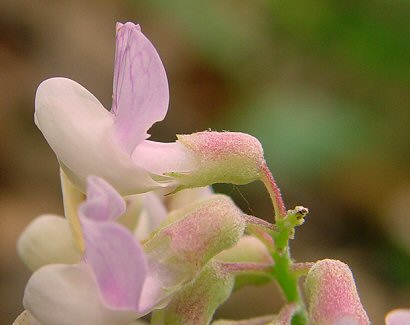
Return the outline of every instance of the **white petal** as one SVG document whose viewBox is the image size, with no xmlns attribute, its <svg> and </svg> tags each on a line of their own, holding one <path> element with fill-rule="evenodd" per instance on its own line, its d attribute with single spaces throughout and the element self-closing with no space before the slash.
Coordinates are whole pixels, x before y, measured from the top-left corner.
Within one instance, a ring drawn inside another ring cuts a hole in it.
<svg viewBox="0 0 410 325">
<path fill-rule="evenodd" d="M 195 157 L 189 149 L 177 142 L 167 143 L 163 143 L 146 140 L 143 140 L 133 152 L 132 157 L 135 163 L 154 174 L 161 175 L 172 172 L 179 172 L 184 173 L 195 169 L 198 165 Z"/>
<path fill-rule="evenodd" d="M 23 232 L 20 237 L 17 244 L 18 252 L 21 258 L 33 272 L 42 266 L 49 264 L 62 263 L 73 264 L 79 262 L 81 257 L 74 247 L 69 225 L 66 219 L 53 215 L 42 215 L 31 222 Z"/>
<path fill-rule="evenodd" d="M 124 214 L 119 217 L 117 221 L 128 229 L 132 232 L 134 232 L 136 228 L 140 214 L 141 214 L 143 206 L 143 194 L 139 194 L 135 195 L 131 195 L 124 198 L 126 205 L 126 210 Z"/>
<path fill-rule="evenodd" d="M 109 309 L 102 304 L 100 299 L 97 285 L 95 279 L 91 270 L 84 265 L 76 265 L 72 266 L 60 265 L 50 265 L 40 269 L 32 275 L 26 287 L 23 303 L 26 309 L 43 325 L 92 325 L 96 324 L 101 325 L 127 325 L 138 317 L 135 312 L 129 310 Z"/>
<path fill-rule="evenodd" d="M 142 210 L 140 215 L 138 219 L 138 224 L 135 230 L 135 234 L 138 240 L 142 241 L 148 239 L 151 233 L 157 229 L 161 223 L 167 216 L 167 211 L 164 204 L 158 196 L 154 193 L 146 193 L 140 196 L 143 201 Z"/>
<path fill-rule="evenodd" d="M 88 90 L 72 80 L 64 78 L 52 78 L 41 83 L 37 90 L 35 104 L 36 108 L 35 119 L 37 125 L 56 154 L 64 170 L 73 183 L 85 192 L 85 182 L 86 176 L 91 175 L 99 176 L 105 179 L 123 194 L 132 194 L 145 192 L 161 186 L 152 180 L 148 173 L 134 164 L 131 157 L 114 144 L 111 130 L 115 119 Z"/>
</svg>

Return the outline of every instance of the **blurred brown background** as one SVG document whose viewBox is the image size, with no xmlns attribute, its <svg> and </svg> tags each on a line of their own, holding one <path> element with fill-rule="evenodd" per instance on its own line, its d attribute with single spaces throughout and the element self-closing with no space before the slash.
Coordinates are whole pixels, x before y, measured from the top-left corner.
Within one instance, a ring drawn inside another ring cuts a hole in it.
<svg viewBox="0 0 410 325">
<path fill-rule="evenodd" d="M 2 0 L 0 4 L 0 307 L 0 324 L 9 325 L 22 309 L 23 290 L 30 273 L 18 259 L 15 246 L 20 232 L 36 215 L 49 212 L 62 213 L 57 160 L 33 122 L 35 89 L 41 81 L 52 76 L 64 76 L 78 81 L 96 95 L 106 107 L 110 108 L 113 66 L 115 21 L 131 21 L 140 23 L 144 32 L 155 45 L 162 58 L 168 74 L 171 94 L 170 109 L 166 120 L 152 129 L 153 139 L 173 141 L 176 133 L 187 133 L 207 129 L 250 132 L 261 140 L 270 166 L 281 188 L 288 207 L 303 205 L 311 208 L 307 223 L 300 228 L 292 245 L 294 258 L 300 261 L 312 261 L 326 257 L 340 259 L 348 263 L 354 272 L 363 302 L 374 324 L 382 324 L 385 313 L 395 307 L 410 307 L 410 108 L 410 3 L 405 1 L 234 1 L 165 0 L 101 1 L 34 1 Z M 238 318 L 277 311 L 281 300 L 273 287 L 243 289 L 218 311 L 220 316 Z M 231 194 L 245 211 L 269 218 L 271 209 L 268 196 L 260 183 L 241 187 L 218 185 L 215 189 Z"/>
</svg>

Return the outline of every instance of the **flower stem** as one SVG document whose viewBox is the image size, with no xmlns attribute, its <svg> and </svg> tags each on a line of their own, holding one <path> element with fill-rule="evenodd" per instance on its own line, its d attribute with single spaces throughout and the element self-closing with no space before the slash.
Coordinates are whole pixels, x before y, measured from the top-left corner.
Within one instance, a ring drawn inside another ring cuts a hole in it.
<svg viewBox="0 0 410 325">
<path fill-rule="evenodd" d="M 248 225 L 252 225 L 260 228 L 270 233 L 275 230 L 276 226 L 264 220 L 251 215 L 243 214 L 243 218 L 247 224 Z"/>
<path fill-rule="evenodd" d="M 275 213 L 275 220 L 282 218 L 286 216 L 286 210 L 281 194 L 280 190 L 276 183 L 274 178 L 266 163 L 263 163 L 261 170 L 261 180 L 264 184 L 271 198 Z"/>
<path fill-rule="evenodd" d="M 271 252 L 274 263 L 273 275 L 281 287 L 286 300 L 288 304 L 296 304 L 298 307 L 292 319 L 292 325 L 304 325 L 308 324 L 306 309 L 304 304 L 298 284 L 298 279 L 300 275 L 294 267 L 290 254 L 289 245 L 289 241 L 294 235 L 294 228 L 300 225 L 304 222 L 304 218 L 308 212 L 307 208 L 297 207 L 293 210 L 286 211 L 280 190 L 275 181 L 273 176 L 265 162 L 261 170 L 262 174 L 261 179 L 267 189 L 271 198 L 275 213 L 275 230 L 272 235 L 275 249 Z"/>
<path fill-rule="evenodd" d="M 281 254 L 276 251 L 272 256 L 275 262 L 274 276 L 281 287 L 287 302 L 290 303 L 294 303 L 299 306 L 298 311 L 294 315 L 292 321 L 292 325 L 307 325 L 307 319 L 306 310 L 301 295 L 298 285 L 298 275 L 292 269 L 292 263 L 289 252 L 289 249 L 285 249 L 287 250 Z"/>
<path fill-rule="evenodd" d="M 221 265 L 224 270 L 228 272 L 236 274 L 245 273 L 252 273 L 259 274 L 257 273 L 265 274 L 269 276 L 274 268 L 273 264 L 265 263 L 240 262 L 221 262 Z"/>
<path fill-rule="evenodd" d="M 295 268 L 290 256 L 289 241 L 293 235 L 295 227 L 303 223 L 303 216 L 302 219 L 298 216 L 302 211 L 307 213 L 307 210 L 303 208 L 297 208 L 294 210 L 289 210 L 287 216 L 276 221 L 277 231 L 273 237 L 275 245 L 275 250 L 272 255 L 272 257 L 275 263 L 274 275 L 280 286 L 288 303 L 296 303 L 299 307 L 292 320 L 292 325 L 306 325 L 307 321 L 306 310 L 301 295 L 298 284 L 299 273 Z"/>
</svg>

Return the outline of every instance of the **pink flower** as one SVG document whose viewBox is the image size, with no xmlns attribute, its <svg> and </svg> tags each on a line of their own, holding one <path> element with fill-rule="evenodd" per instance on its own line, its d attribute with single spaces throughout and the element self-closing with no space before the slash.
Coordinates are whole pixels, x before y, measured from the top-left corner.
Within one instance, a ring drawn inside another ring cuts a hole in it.
<svg viewBox="0 0 410 325">
<path fill-rule="evenodd" d="M 150 142 L 148 131 L 153 124 L 164 119 L 168 109 L 169 93 L 166 73 L 159 56 L 151 42 L 143 35 L 139 26 L 131 23 L 122 24 L 118 23 L 117 27 L 112 109 L 108 112 L 90 92 L 76 82 L 66 78 L 51 78 L 41 83 L 37 90 L 35 102 L 35 122 L 56 154 L 62 168 L 73 183 L 84 192 L 87 175 L 95 175 L 103 178 L 111 184 L 123 195 L 141 193 L 167 186 L 180 188 L 205 186 L 217 182 L 228 182 L 238 184 L 248 183 L 259 178 L 261 165 L 264 161 L 262 148 L 258 140 L 246 134 L 227 132 L 203 132 L 180 136 L 178 141 L 170 143 Z"/>
<path fill-rule="evenodd" d="M 79 208 L 79 215 L 86 247 L 81 263 L 71 265 L 61 264 L 55 264 L 47 265 L 34 272 L 26 287 L 23 304 L 36 320 L 43 325 L 60 324 L 127 324 L 145 312 L 140 306 L 151 304 L 141 294 L 148 269 L 147 261 L 141 246 L 131 233 L 115 222 L 115 219 L 125 211 L 125 202 L 111 186 L 100 178 L 90 177 L 88 182 L 87 199 Z"/>
<path fill-rule="evenodd" d="M 145 140 L 150 136 L 146 133 L 152 125 L 165 117 L 168 108 L 169 94 L 166 74 L 159 56 L 152 44 L 142 33 L 139 26 L 131 23 L 122 24 L 118 23 L 117 27 L 113 93 L 113 101 L 111 111 L 107 111 L 97 99 L 86 89 L 74 81 L 64 78 L 51 78 L 41 83 L 37 90 L 35 104 L 35 122 L 56 154 L 61 166 L 72 181 L 84 191 L 87 175 L 96 175 L 104 178 L 123 194 L 140 193 L 164 186 L 159 182 L 170 179 L 163 176 L 157 177 L 149 170 L 137 163 L 139 156 L 148 155 L 147 159 L 157 159 L 161 161 L 151 161 L 152 165 L 159 164 L 166 156 L 169 168 L 186 172 L 186 166 L 179 163 L 185 158 L 183 146 L 177 143 L 158 143 Z"/>
<path fill-rule="evenodd" d="M 126 325 L 157 308 L 162 308 L 168 303 L 172 295 L 190 282 L 212 258 L 223 250 L 235 245 L 244 232 L 245 220 L 242 213 L 231 200 L 222 195 L 213 195 L 208 198 L 172 212 L 160 228 L 142 246 L 129 230 L 116 222 L 117 218 L 124 213 L 126 205 L 124 200 L 115 189 L 101 178 L 90 176 L 87 183 L 87 200 L 80 205 L 78 213 L 85 245 L 84 253 L 79 262 L 70 265 L 64 264 L 49 264 L 41 267 L 34 272 L 26 287 L 23 304 L 35 320 L 44 325 L 86 325 L 90 324 L 111 325 Z"/>
</svg>

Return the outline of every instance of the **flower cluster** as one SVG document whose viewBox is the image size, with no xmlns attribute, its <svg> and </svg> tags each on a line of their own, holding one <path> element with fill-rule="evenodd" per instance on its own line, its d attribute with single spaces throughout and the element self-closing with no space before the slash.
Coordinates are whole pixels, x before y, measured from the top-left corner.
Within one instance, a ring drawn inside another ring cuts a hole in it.
<svg viewBox="0 0 410 325">
<path fill-rule="evenodd" d="M 118 23 L 117 28 L 112 108 L 107 111 L 94 96 L 79 84 L 66 78 L 47 79 L 38 87 L 35 104 L 35 122 L 56 155 L 60 165 L 65 216 L 43 215 L 37 218 L 25 229 L 18 242 L 18 251 L 22 259 L 33 272 L 26 286 L 23 303 L 26 310 L 15 321 L 15 325 L 130 325 L 145 324 L 140 318 L 150 313 L 152 325 L 174 324 L 189 325 L 211 324 L 282 324 L 363 325 L 370 323 L 360 301 L 349 266 L 339 261 L 324 260 L 313 263 L 295 263 L 290 257 L 289 240 L 293 238 L 296 227 L 302 224 L 308 211 L 302 207 L 286 210 L 278 188 L 266 164 L 261 143 L 251 135 L 235 132 L 202 132 L 177 136 L 177 142 L 161 143 L 149 140 L 148 130 L 155 123 L 164 119 L 168 108 L 169 94 L 166 73 L 156 50 L 137 25 Z M 240 321 L 212 320 L 214 312 L 236 289 L 249 284 L 262 284 L 276 280 L 283 292 L 286 303 L 278 314 Z M 274 224 L 242 212 L 228 196 L 213 193 L 209 185 L 216 183 L 246 184 L 258 180 L 264 183 L 271 197 L 275 212 Z M 388 325 L 410 324 L 410 310 L 392 311 L 385 319 Z M 301 276 L 305 277 L 306 300 L 302 297 L 299 282 Z"/>
</svg>

